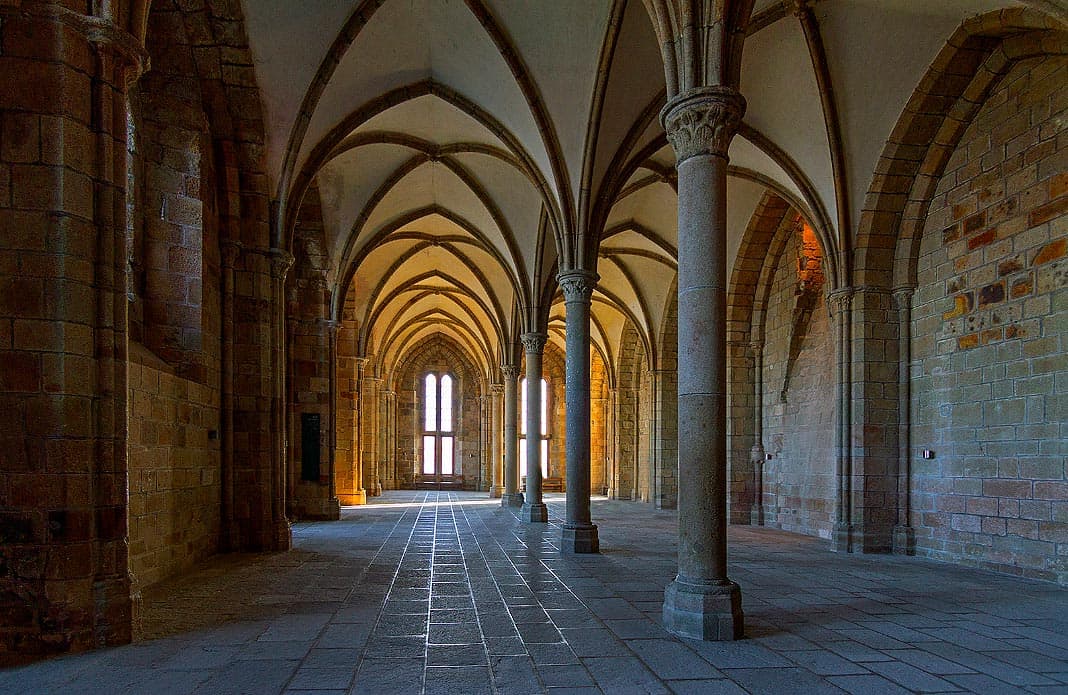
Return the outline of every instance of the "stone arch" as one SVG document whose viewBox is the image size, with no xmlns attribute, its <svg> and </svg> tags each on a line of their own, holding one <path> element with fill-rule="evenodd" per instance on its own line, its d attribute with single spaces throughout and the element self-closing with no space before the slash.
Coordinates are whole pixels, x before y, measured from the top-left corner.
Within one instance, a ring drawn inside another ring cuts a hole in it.
<svg viewBox="0 0 1068 695">
<path fill-rule="evenodd" d="M 431 335 L 422 339 L 397 361 L 397 366 L 386 375 L 384 381 L 397 396 L 396 425 L 397 437 L 394 451 L 387 453 L 386 461 L 390 460 L 390 454 L 395 462 L 395 479 L 398 487 L 412 487 L 417 480 L 416 467 L 420 460 L 415 433 L 421 431 L 418 420 L 422 395 L 420 391 L 421 379 L 431 370 L 450 372 L 457 381 L 458 413 L 456 459 L 458 463 L 464 489 L 488 489 L 486 462 L 480 439 L 481 428 L 479 398 L 489 394 L 488 377 L 478 369 L 477 364 L 461 345 L 445 335 Z M 365 478 L 379 460 L 364 462 Z M 373 431 L 366 429 L 362 432 L 365 437 L 375 436 Z M 365 445 L 363 450 L 366 459 L 368 449 Z"/>
<path fill-rule="evenodd" d="M 728 290 L 728 406 L 730 485 L 730 518 L 733 523 L 776 524 L 813 535 L 829 536 L 834 505 L 833 452 L 830 442 L 804 441 L 803 446 L 787 446 L 783 440 L 785 420 L 797 423 L 790 428 L 814 435 L 832 430 L 829 421 L 805 430 L 801 404 L 827 400 L 817 411 L 824 416 L 833 411 L 834 382 L 831 358 L 833 354 L 823 297 L 831 280 L 823 275 L 829 251 L 811 225 L 788 201 L 769 189 L 759 203 L 744 234 Z M 782 484 L 794 486 L 783 516 L 780 520 L 777 489 Z M 806 515 L 819 517 L 815 523 L 794 523 Z M 791 376 L 801 373 L 803 383 L 791 385 Z M 798 459 L 801 452 L 812 452 L 802 460 Z"/>
<path fill-rule="evenodd" d="M 994 86 L 1017 61 L 1035 55 L 1068 53 L 1068 36 L 1056 18 L 1023 8 L 1009 8 L 968 19 L 953 34 L 919 83 L 889 137 L 878 162 L 862 211 L 855 254 L 855 286 L 868 287 L 910 286 L 915 283 L 915 267 L 913 259 L 933 192 L 948 160 L 967 127 Z"/>
</svg>

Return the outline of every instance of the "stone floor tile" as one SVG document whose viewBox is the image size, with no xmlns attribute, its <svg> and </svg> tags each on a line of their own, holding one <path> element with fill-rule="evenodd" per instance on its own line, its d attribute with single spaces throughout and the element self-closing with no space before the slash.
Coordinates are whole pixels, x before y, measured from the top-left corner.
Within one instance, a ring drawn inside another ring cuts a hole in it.
<svg viewBox="0 0 1068 695">
<path fill-rule="evenodd" d="M 669 681 L 665 683 L 674 695 L 746 695 L 746 691 L 731 680 L 723 679 L 719 680 L 681 680 Z"/>
<path fill-rule="evenodd" d="M 492 695 L 493 689 L 489 668 L 485 666 L 462 666 L 458 667 L 427 667 L 425 677 L 425 695 Z"/>
<path fill-rule="evenodd" d="M 1018 693 L 1026 693 L 1030 691 L 1009 684 L 1005 682 L 984 674 L 960 674 L 946 676 L 946 679 L 968 692 L 983 695 L 1012 695 Z"/>
<path fill-rule="evenodd" d="M 593 687 L 595 684 L 592 677 L 585 667 L 580 664 L 567 665 L 545 666 L 538 669 L 541 680 L 546 687 Z"/>
<path fill-rule="evenodd" d="M 782 654 L 798 665 L 803 667 L 819 675 L 827 676 L 836 675 L 845 675 L 868 674 L 869 670 L 834 653 L 827 650 L 806 650 L 802 651 L 787 651 Z"/>
<path fill-rule="evenodd" d="M 627 641 L 626 645 L 636 654 L 657 677 L 663 680 L 680 679 L 714 679 L 724 677 L 710 663 L 676 640 L 672 639 L 640 639 Z"/>
<path fill-rule="evenodd" d="M 309 690 L 326 689 L 347 690 L 350 686 L 355 674 L 355 667 L 333 668 L 312 668 L 302 665 L 287 685 L 288 689 Z"/>
<path fill-rule="evenodd" d="M 893 659 L 913 666 L 931 674 L 940 675 L 974 673 L 973 669 L 955 662 L 919 649 L 912 649 L 908 650 L 899 650 L 887 651 L 886 655 Z"/>
<path fill-rule="evenodd" d="M 603 691 L 615 695 L 670 693 L 667 687 L 635 657 L 606 657 L 604 658 L 584 658 L 582 662 Z"/>
<path fill-rule="evenodd" d="M 926 672 L 908 664 L 897 662 L 875 662 L 865 665 L 872 671 L 893 681 L 914 692 L 945 692 L 958 690 L 953 684 L 939 677 Z"/>
<path fill-rule="evenodd" d="M 453 644 L 445 645 L 438 645 L 430 644 L 427 649 L 427 666 L 479 666 L 487 664 L 487 654 L 483 644 L 477 644 L 457 645 Z"/>
<path fill-rule="evenodd" d="M 803 693 L 807 695 L 820 695 L 841 694 L 841 690 L 829 681 L 801 668 L 759 668 L 755 669 L 731 669 L 723 671 L 726 676 L 753 695 L 782 695 L 786 693 Z"/>
<path fill-rule="evenodd" d="M 912 692 L 880 676 L 873 674 L 860 675 L 831 676 L 826 680 L 852 695 L 907 695 Z"/>
<path fill-rule="evenodd" d="M 911 688 L 997 692 L 1068 692 L 1068 591 L 1062 588 L 914 558 L 828 553 L 825 542 L 764 528 L 730 527 L 731 574 L 742 586 L 747 640 L 713 644 L 675 638 L 662 628 L 662 591 L 676 572 L 676 516 L 629 502 L 594 501 L 603 554 L 579 557 L 559 553 L 562 495 L 548 494 L 550 524 L 520 524 L 513 511 L 485 503 L 483 493 L 387 492 L 368 506 L 344 510 L 341 522 L 295 524 L 293 554 L 217 557 L 186 578 L 144 589 L 143 641 L 131 646 L 63 658 L 0 672 L 0 693 L 48 695 L 328 692 L 371 693 L 495 692 L 499 695 L 650 692 L 895 693 Z"/>
</svg>

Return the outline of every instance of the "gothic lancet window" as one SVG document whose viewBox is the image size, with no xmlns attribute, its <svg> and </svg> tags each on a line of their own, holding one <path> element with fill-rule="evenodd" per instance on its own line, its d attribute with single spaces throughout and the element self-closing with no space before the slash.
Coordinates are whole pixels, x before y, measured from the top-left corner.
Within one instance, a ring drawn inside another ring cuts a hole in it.
<svg viewBox="0 0 1068 695">
<path fill-rule="evenodd" d="M 428 373 L 423 380 L 423 397 L 422 420 L 423 424 L 422 447 L 422 473 L 424 477 L 448 477 L 456 475 L 454 451 L 455 447 L 454 409 L 454 378 L 448 374 Z"/>
</svg>

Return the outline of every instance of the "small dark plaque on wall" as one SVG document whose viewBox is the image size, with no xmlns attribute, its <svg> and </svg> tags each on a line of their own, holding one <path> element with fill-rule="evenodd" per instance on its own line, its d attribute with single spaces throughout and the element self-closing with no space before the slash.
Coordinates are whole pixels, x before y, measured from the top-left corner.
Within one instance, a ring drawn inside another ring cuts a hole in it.
<svg viewBox="0 0 1068 695">
<path fill-rule="evenodd" d="M 305 481 L 319 482 L 320 476 L 320 413 L 302 413 L 301 418 L 302 431 L 301 442 L 301 458 L 302 462 L 301 469 L 301 479 Z"/>
</svg>

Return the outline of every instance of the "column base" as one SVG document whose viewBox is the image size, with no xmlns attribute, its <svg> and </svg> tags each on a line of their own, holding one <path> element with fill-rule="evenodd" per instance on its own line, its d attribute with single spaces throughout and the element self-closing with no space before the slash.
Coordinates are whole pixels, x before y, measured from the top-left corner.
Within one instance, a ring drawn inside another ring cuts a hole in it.
<svg viewBox="0 0 1068 695">
<path fill-rule="evenodd" d="M 915 534 L 915 529 L 910 526 L 895 526 L 893 530 L 893 553 L 903 555 L 915 556 L 915 547 L 916 543 Z"/>
<path fill-rule="evenodd" d="M 503 486 L 492 486 L 490 489 L 490 498 L 502 498 L 503 496 L 504 490 Z"/>
<path fill-rule="evenodd" d="M 572 526 L 565 525 L 562 529 L 562 533 L 560 549 L 562 552 L 580 554 L 593 554 L 599 552 L 599 543 L 597 526 L 593 524 L 588 525 Z"/>
<path fill-rule="evenodd" d="M 533 503 L 529 504 L 524 504 L 520 511 L 519 517 L 522 521 L 530 523 L 546 523 L 548 519 L 547 506 L 543 503 Z"/>
<path fill-rule="evenodd" d="M 853 527 L 848 524 L 836 523 L 833 530 L 832 535 L 831 552 L 847 553 L 852 552 L 852 543 Z"/>
<path fill-rule="evenodd" d="M 502 499 L 502 507 L 522 507 L 524 503 L 524 495 L 520 492 L 512 493 L 502 494 L 501 501 Z"/>
<path fill-rule="evenodd" d="M 292 547 L 292 534 L 291 525 L 288 520 L 284 518 L 275 522 L 274 537 L 274 546 L 271 550 L 278 551 L 289 551 Z"/>
<path fill-rule="evenodd" d="M 728 641 L 742 639 L 744 631 L 744 617 L 741 606 L 740 586 L 733 582 L 722 585 L 695 585 L 682 582 L 677 578 L 665 590 L 665 598 L 663 608 L 663 626 L 670 632 L 678 636 L 705 641 Z"/>
<path fill-rule="evenodd" d="M 750 514 L 750 525 L 755 526 L 764 526 L 764 511 L 762 506 L 758 506 L 751 509 Z"/>
<path fill-rule="evenodd" d="M 349 494 L 339 494 L 338 497 L 339 503 L 343 506 L 354 506 L 366 504 L 367 500 L 366 490 L 361 489 Z"/>
</svg>

